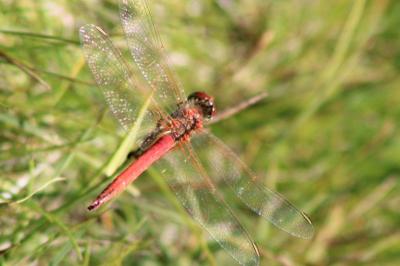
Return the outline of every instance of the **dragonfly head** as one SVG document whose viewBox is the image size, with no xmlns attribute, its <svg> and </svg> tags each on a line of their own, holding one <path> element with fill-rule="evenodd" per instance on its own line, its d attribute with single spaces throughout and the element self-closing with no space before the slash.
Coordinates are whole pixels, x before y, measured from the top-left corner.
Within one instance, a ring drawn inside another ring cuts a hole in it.
<svg viewBox="0 0 400 266">
<path fill-rule="evenodd" d="M 204 118 L 207 119 L 211 119 L 215 113 L 214 98 L 210 96 L 204 92 L 194 92 L 188 96 L 188 101 L 192 102 L 193 104 L 201 110 Z"/>
</svg>

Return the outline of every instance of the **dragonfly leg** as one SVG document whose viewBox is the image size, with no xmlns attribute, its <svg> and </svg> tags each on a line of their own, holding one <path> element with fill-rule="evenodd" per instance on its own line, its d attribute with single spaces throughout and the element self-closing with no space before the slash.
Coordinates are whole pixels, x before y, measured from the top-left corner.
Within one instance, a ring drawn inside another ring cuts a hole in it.
<svg viewBox="0 0 400 266">
<path fill-rule="evenodd" d="M 143 150 L 140 148 L 137 149 L 132 151 L 128 153 L 127 158 L 127 160 L 136 159 L 139 157 L 140 157 L 141 154 L 143 154 Z"/>
</svg>

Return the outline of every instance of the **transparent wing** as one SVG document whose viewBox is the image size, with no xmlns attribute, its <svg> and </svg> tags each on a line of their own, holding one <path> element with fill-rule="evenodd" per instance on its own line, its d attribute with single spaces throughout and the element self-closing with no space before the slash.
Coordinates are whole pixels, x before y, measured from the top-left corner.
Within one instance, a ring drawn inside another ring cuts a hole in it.
<svg viewBox="0 0 400 266">
<path fill-rule="evenodd" d="M 157 32 L 152 21 L 150 13 L 147 4 L 145 0 L 120 0 L 120 15 L 127 42 L 134 60 L 142 74 L 144 78 L 155 92 L 154 96 L 157 102 L 171 112 L 175 108 L 177 103 L 186 100 L 183 90 L 180 87 L 171 70 L 166 63 L 165 56 L 162 50 L 163 48 L 160 37 Z"/>
<path fill-rule="evenodd" d="M 119 51 L 115 48 L 107 35 L 102 29 L 97 26 L 89 24 L 80 28 L 80 35 L 81 41 L 87 61 L 98 87 L 100 87 L 103 93 L 112 113 L 126 130 L 130 128 L 135 120 L 139 110 L 147 99 L 151 95 L 151 91 L 139 86 L 137 82 L 133 79 L 134 73 L 124 61 Z M 143 120 L 141 129 L 148 130 L 155 126 L 156 120 L 152 113 L 147 111 Z M 153 106 L 147 110 L 156 108 Z"/>
<path fill-rule="evenodd" d="M 258 265 L 259 255 L 257 248 L 250 238 L 245 230 L 240 224 L 220 195 L 217 192 L 215 188 L 197 157 L 188 145 L 182 144 L 170 152 L 158 161 L 154 165 L 167 181 L 179 200 L 190 215 L 210 234 L 212 238 L 228 252 L 232 257 L 242 265 Z M 202 186 L 197 185 L 202 182 Z"/>
<path fill-rule="evenodd" d="M 314 230 L 310 220 L 305 214 L 294 207 L 291 203 L 278 193 L 270 190 L 258 182 L 257 178 L 245 164 L 221 141 L 218 138 L 207 132 L 201 132 L 200 134 L 196 134 L 192 137 L 191 142 L 207 172 L 215 182 L 220 181 L 227 186 L 252 210 L 259 215 L 263 217 L 279 228 L 294 236 L 306 239 L 312 238 Z"/>
</svg>

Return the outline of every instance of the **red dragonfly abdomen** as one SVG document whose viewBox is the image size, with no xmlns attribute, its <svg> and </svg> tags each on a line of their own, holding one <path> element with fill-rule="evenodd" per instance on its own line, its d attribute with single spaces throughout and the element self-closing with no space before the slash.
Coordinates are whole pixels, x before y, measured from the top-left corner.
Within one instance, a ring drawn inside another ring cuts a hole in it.
<svg viewBox="0 0 400 266">
<path fill-rule="evenodd" d="M 166 154 L 169 150 L 175 146 L 175 142 L 174 138 L 170 135 L 165 135 L 155 142 L 150 148 L 143 152 L 139 158 L 133 162 L 119 175 L 104 189 L 101 193 L 88 207 L 89 211 L 97 208 L 112 198 L 123 190 L 132 182 L 152 165 L 156 161 Z"/>
</svg>

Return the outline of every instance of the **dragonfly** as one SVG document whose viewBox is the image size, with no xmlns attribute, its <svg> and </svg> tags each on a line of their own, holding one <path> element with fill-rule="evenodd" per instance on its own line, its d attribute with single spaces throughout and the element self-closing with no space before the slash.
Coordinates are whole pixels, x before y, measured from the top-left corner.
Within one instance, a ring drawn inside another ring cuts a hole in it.
<svg viewBox="0 0 400 266">
<path fill-rule="evenodd" d="M 110 38 L 100 27 L 90 24 L 80 27 L 80 38 L 88 65 L 98 86 L 101 90 L 112 113 L 125 130 L 130 130 L 135 124 L 140 124 L 135 144 L 136 148 L 127 158 L 132 160 L 94 200 L 87 208 L 92 211 L 116 196 L 150 167 L 155 168 L 166 181 L 188 214 L 205 229 L 218 244 L 241 265 L 259 265 L 260 254 L 249 234 L 241 224 L 216 184 L 221 184 L 232 193 L 253 212 L 267 220 L 277 227 L 296 237 L 307 239 L 312 238 L 314 230 L 311 221 L 305 213 L 299 210 L 280 194 L 265 187 L 260 180 L 223 141 L 211 133 L 204 125 L 214 117 L 216 110 L 214 98 L 204 92 L 194 92 L 187 96 L 169 65 L 160 36 L 153 22 L 148 3 L 144 0 L 120 0 L 120 16 L 125 36 L 134 64 L 127 63 L 119 50 L 114 46 Z"/>
</svg>

